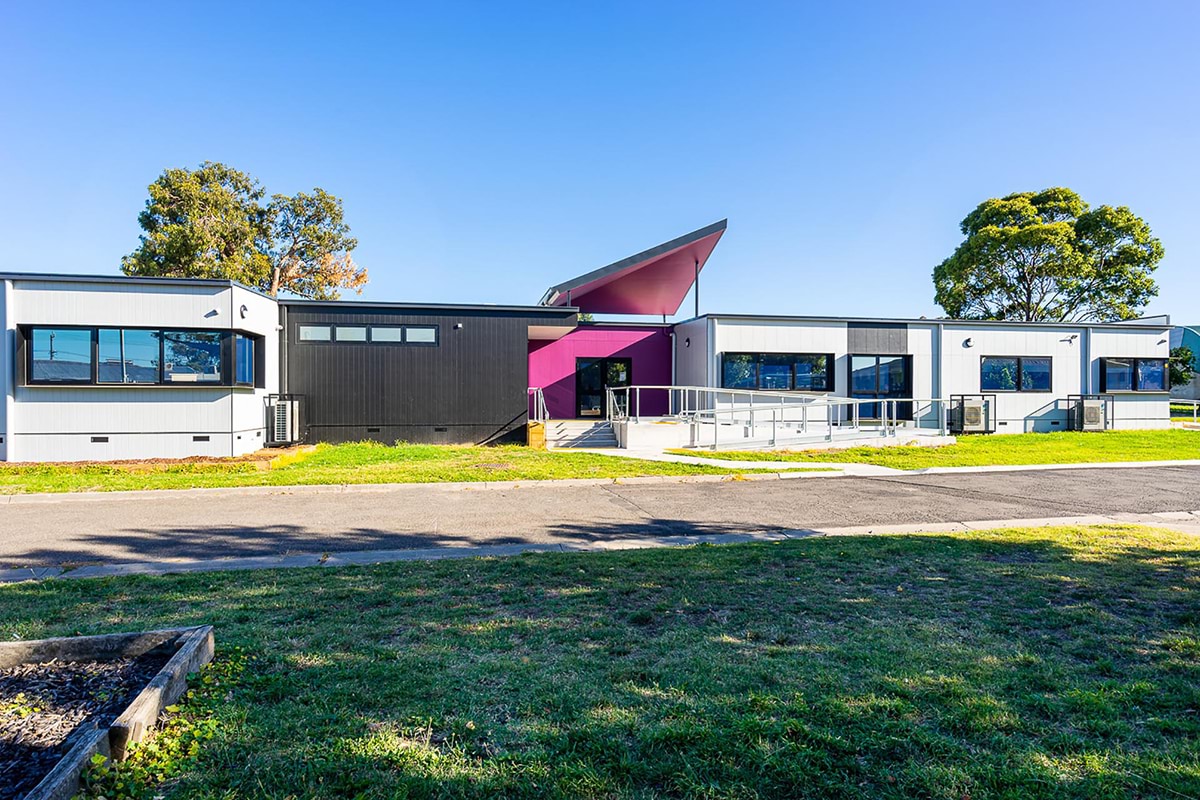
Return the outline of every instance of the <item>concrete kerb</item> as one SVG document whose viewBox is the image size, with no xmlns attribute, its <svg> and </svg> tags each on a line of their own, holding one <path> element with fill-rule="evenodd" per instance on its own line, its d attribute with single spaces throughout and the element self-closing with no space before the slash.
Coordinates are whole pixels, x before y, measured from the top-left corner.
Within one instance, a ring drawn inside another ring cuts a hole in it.
<svg viewBox="0 0 1200 800">
<path fill-rule="evenodd" d="M 164 561 L 90 566 L 67 570 L 55 568 L 0 570 L 0 584 L 49 579 L 75 579 L 268 569 L 366 566 L 386 563 L 475 558 L 499 558 L 547 552 L 593 553 L 640 549 L 782 541 L 799 538 L 928 533 L 961 533 L 1002 528 L 1134 524 L 1158 526 L 1200 536 L 1200 511 L 1079 516 L 906 524 L 749 531 L 739 533 L 630 537 L 605 541 L 462 546 L 410 549 L 355 551 L 335 553 L 181 561 Z"/>
</svg>

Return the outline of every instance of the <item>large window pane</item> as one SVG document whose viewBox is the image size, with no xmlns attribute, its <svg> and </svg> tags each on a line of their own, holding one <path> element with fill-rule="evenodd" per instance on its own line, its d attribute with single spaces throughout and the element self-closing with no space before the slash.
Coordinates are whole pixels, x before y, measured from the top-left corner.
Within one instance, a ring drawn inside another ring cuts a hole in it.
<svg viewBox="0 0 1200 800">
<path fill-rule="evenodd" d="M 880 357 L 879 362 L 879 390 L 881 395 L 895 397 L 902 397 L 908 395 L 908 379 L 906 367 L 907 359 L 901 356 L 894 357 Z"/>
<path fill-rule="evenodd" d="M 1152 359 L 1138 359 L 1137 364 L 1137 391 L 1168 392 L 1166 363 L 1164 360 Z"/>
<path fill-rule="evenodd" d="M 791 386 L 791 357 L 783 355 L 760 355 L 759 359 L 758 388 L 764 390 L 789 390 Z"/>
<path fill-rule="evenodd" d="M 829 382 L 829 368 L 827 356 L 801 356 L 794 361 L 794 389 L 802 391 L 832 391 L 832 387 Z"/>
<path fill-rule="evenodd" d="M 1027 392 L 1047 392 L 1051 390 L 1052 384 L 1051 358 L 1038 358 L 1022 357 L 1020 361 L 1021 367 L 1020 390 Z"/>
<path fill-rule="evenodd" d="M 874 356 L 851 356 L 851 391 L 873 393 L 877 392 L 877 375 L 878 359 Z"/>
<path fill-rule="evenodd" d="M 100 383 L 134 384 L 159 382 L 159 347 L 160 335 L 158 331 L 140 330 L 100 329 L 98 333 L 98 359 L 97 376 Z"/>
<path fill-rule="evenodd" d="M 200 332 L 166 331 L 162 334 L 164 338 L 164 380 L 169 383 L 219 383 L 221 379 L 221 346 L 222 334 L 218 332 Z"/>
<path fill-rule="evenodd" d="M 756 385 L 756 365 L 755 356 L 748 354 L 725 354 L 723 358 L 723 365 L 722 384 L 723 388 L 744 389 L 754 389 Z"/>
<path fill-rule="evenodd" d="M 1016 358 L 996 357 L 982 357 L 981 362 L 981 391 L 1016 391 L 1018 387 L 1018 362 Z"/>
<path fill-rule="evenodd" d="M 235 340 L 235 384 L 250 386 L 254 385 L 255 353 L 254 339 L 237 333 Z"/>
<path fill-rule="evenodd" d="M 1106 391 L 1132 391 L 1134 387 L 1134 376 L 1133 361 L 1129 359 L 1106 359 L 1105 364 L 1105 379 L 1104 386 Z"/>
<path fill-rule="evenodd" d="M 32 359 L 30 379 L 34 381 L 61 382 L 90 382 L 92 378 L 92 330 L 37 328 L 32 331 L 31 339 Z"/>
</svg>

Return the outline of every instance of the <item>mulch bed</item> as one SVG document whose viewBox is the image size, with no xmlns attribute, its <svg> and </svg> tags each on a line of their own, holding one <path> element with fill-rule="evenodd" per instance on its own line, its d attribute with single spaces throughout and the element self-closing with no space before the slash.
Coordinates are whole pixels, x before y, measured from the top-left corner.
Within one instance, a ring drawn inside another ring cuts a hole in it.
<svg viewBox="0 0 1200 800">
<path fill-rule="evenodd" d="M 0 800 L 16 800 L 34 788 L 74 743 L 72 734 L 94 722 L 100 727 L 108 726 L 166 663 L 170 654 L 159 653 L 109 661 L 57 662 L 27 664 L 0 670 Z"/>
</svg>

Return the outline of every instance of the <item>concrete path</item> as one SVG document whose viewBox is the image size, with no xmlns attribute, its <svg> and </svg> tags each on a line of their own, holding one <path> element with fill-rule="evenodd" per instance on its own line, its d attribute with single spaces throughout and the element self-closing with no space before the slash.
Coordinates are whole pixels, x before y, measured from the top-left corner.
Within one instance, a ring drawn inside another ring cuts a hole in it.
<svg viewBox="0 0 1200 800">
<path fill-rule="evenodd" d="M 566 482 L 228 489 L 13 497 L 0 506 L 0 568 L 30 568 L 238 558 L 278 559 L 289 555 L 508 545 L 581 546 L 648 537 L 743 535 L 805 529 L 973 523 L 978 521 L 1077 516 L 1149 515 L 1200 511 L 1200 466 L 1136 468 L 1072 469 L 911 476 L 845 477 L 832 480 L 697 480 L 631 479 L 618 483 Z"/>
</svg>

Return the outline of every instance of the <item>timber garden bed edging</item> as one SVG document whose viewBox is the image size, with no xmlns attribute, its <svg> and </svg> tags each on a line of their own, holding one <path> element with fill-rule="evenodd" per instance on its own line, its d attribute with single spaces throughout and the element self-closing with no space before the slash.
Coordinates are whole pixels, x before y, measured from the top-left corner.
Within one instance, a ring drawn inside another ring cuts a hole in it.
<svg viewBox="0 0 1200 800">
<path fill-rule="evenodd" d="M 116 761 L 123 759 L 129 747 L 147 738 L 166 707 L 171 705 L 186 692 L 188 675 L 197 672 L 212 659 L 214 652 L 213 627 L 207 625 L 198 627 L 22 641 L 0 642 L 0 668 L 51 662 L 99 662 L 139 657 L 158 651 L 170 655 L 165 663 L 116 718 L 106 726 L 97 725 L 95 720 L 84 723 L 66 739 L 70 744 L 55 766 L 24 796 L 24 800 L 69 800 L 79 791 L 81 775 L 97 754 Z"/>
</svg>

